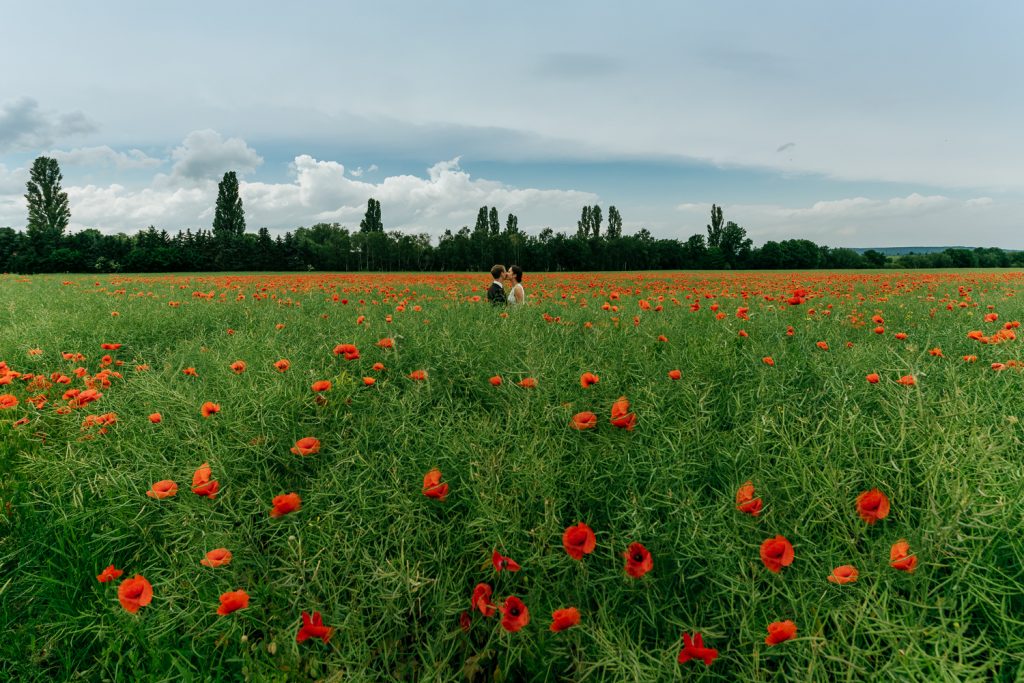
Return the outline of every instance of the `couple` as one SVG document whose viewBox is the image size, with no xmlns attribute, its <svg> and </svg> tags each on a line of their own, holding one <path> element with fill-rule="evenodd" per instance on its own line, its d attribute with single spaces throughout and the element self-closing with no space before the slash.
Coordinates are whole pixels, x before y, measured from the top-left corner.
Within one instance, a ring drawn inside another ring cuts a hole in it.
<svg viewBox="0 0 1024 683">
<path fill-rule="evenodd" d="M 505 304 L 512 305 L 517 305 L 525 302 L 525 293 L 522 285 L 523 271 L 519 266 L 513 265 L 507 271 L 503 265 L 496 265 L 490 270 L 493 280 L 487 292 L 487 299 L 493 305 Z M 507 295 L 505 289 L 506 285 L 510 288 Z"/>
</svg>

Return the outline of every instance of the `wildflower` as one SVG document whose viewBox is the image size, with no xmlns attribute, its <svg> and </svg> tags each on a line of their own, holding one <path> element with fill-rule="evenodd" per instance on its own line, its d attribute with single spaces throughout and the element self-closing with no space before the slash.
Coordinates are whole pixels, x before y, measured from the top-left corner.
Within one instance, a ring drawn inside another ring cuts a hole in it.
<svg viewBox="0 0 1024 683">
<path fill-rule="evenodd" d="M 577 625 L 580 620 L 580 615 L 578 609 L 574 607 L 569 607 L 556 610 L 552 613 L 552 622 L 550 626 L 551 632 L 560 632 Z"/>
<path fill-rule="evenodd" d="M 879 375 L 876 373 L 871 373 L 866 376 L 866 381 L 871 384 L 877 384 L 880 379 Z"/>
<path fill-rule="evenodd" d="M 296 636 L 296 642 L 300 643 L 310 638 L 320 638 L 323 643 L 327 644 L 333 632 L 333 627 L 324 626 L 321 614 L 318 612 L 314 612 L 311 618 L 308 612 L 303 611 L 301 614 L 302 624 Z"/>
<path fill-rule="evenodd" d="M 332 386 L 331 382 L 327 380 L 321 380 L 313 383 L 311 387 L 313 392 L 325 392 L 331 390 Z"/>
<path fill-rule="evenodd" d="M 290 367 L 290 361 L 286 359 L 280 359 L 273 364 L 278 371 L 282 373 L 287 371 Z"/>
<path fill-rule="evenodd" d="M 757 517 L 762 509 L 763 503 L 761 498 L 754 498 L 755 489 L 751 481 L 748 481 L 739 487 L 736 494 L 736 509 L 740 511 Z"/>
<path fill-rule="evenodd" d="M 194 473 L 193 477 L 192 490 L 195 494 L 213 500 L 219 490 L 219 482 L 215 480 L 211 481 L 212 473 L 209 464 L 204 462 Z"/>
<path fill-rule="evenodd" d="M 795 637 L 797 630 L 795 623 L 789 619 L 788 621 L 774 622 L 768 625 L 768 635 L 765 640 L 766 645 L 773 646 Z"/>
<path fill-rule="evenodd" d="M 851 565 L 842 565 L 834 568 L 828 577 L 828 581 L 838 585 L 843 585 L 857 581 L 859 574 L 856 568 Z"/>
<path fill-rule="evenodd" d="M 630 431 L 634 429 L 636 421 L 636 417 L 635 413 L 629 412 L 630 408 L 630 403 L 626 397 L 623 396 L 613 403 L 610 421 L 612 425 Z"/>
<path fill-rule="evenodd" d="M 576 560 L 581 560 L 585 554 L 590 554 L 596 548 L 596 536 L 589 526 L 581 522 L 576 525 L 566 528 L 563 534 L 563 546 L 569 556 Z"/>
<path fill-rule="evenodd" d="M 270 515 L 276 518 L 297 511 L 301 509 L 301 499 L 298 494 L 294 493 L 283 494 L 276 496 L 272 499 L 272 508 Z"/>
<path fill-rule="evenodd" d="M 784 536 L 778 535 L 776 537 L 767 539 L 760 545 L 760 556 L 766 568 L 774 573 L 779 573 L 783 567 L 788 566 L 793 562 L 794 556 L 794 551 L 790 542 Z"/>
<path fill-rule="evenodd" d="M 217 610 L 217 614 L 221 616 L 225 616 L 240 609 L 247 608 L 249 604 L 249 596 L 244 590 L 240 589 L 239 590 L 226 592 L 220 595 L 220 605 Z"/>
<path fill-rule="evenodd" d="M 625 569 L 626 573 L 635 578 L 640 578 L 653 568 L 653 559 L 650 552 L 640 543 L 635 542 L 630 544 L 627 550 L 624 554 L 626 560 Z"/>
<path fill-rule="evenodd" d="M 506 630 L 510 632 L 516 632 L 520 630 L 529 623 L 529 613 L 527 608 L 523 602 L 518 598 L 510 595 L 499 609 L 502 615 L 501 625 Z"/>
<path fill-rule="evenodd" d="M 156 499 L 161 499 L 174 496 L 177 492 L 177 484 L 171 480 L 161 480 L 153 484 L 150 490 L 146 492 L 147 496 Z"/>
<path fill-rule="evenodd" d="M 409 379 L 416 381 L 425 381 L 427 378 L 427 372 L 423 370 L 414 370 L 408 375 Z"/>
<path fill-rule="evenodd" d="M 227 548 L 219 548 L 207 552 L 204 559 L 200 560 L 200 564 L 207 567 L 214 568 L 228 565 L 232 559 L 232 554 Z"/>
<path fill-rule="evenodd" d="M 489 378 L 489 382 L 492 386 L 496 387 L 502 385 L 502 377 L 496 375 Z"/>
<path fill-rule="evenodd" d="M 873 524 L 889 515 L 890 505 L 889 500 L 885 494 L 876 488 L 859 494 L 856 500 L 856 505 L 857 511 L 861 518 L 869 524 Z"/>
<path fill-rule="evenodd" d="M 220 410 L 220 405 L 207 401 L 201 407 L 201 413 L 204 418 L 207 418 L 214 414 L 218 413 Z"/>
<path fill-rule="evenodd" d="M 242 374 L 247 369 L 247 365 L 244 361 L 240 360 L 236 360 L 229 366 L 232 371 L 236 374 Z"/>
<path fill-rule="evenodd" d="M 581 375 L 580 379 L 580 383 L 582 388 L 588 388 L 595 384 L 599 383 L 599 377 L 591 372 L 586 372 Z"/>
<path fill-rule="evenodd" d="M 149 581 L 137 573 L 134 577 L 128 578 L 122 581 L 118 588 L 118 599 L 123 608 L 131 613 L 135 614 L 142 607 L 150 604 L 153 596 L 152 586 Z"/>
<path fill-rule="evenodd" d="M 490 617 L 496 612 L 497 608 L 491 601 L 492 591 L 491 586 L 485 583 L 480 583 L 474 589 L 471 600 L 471 609 L 475 610 L 479 610 L 484 617 Z"/>
<path fill-rule="evenodd" d="M 584 411 L 573 416 L 569 425 L 574 429 L 579 430 L 586 430 L 596 428 L 598 419 L 594 412 Z"/>
<path fill-rule="evenodd" d="M 424 496 L 436 499 L 443 502 L 448 494 L 449 488 L 449 484 L 440 482 L 442 476 L 441 471 L 435 468 L 429 471 L 424 475 L 422 492 Z"/>
<path fill-rule="evenodd" d="M 158 412 L 149 415 L 148 418 L 150 422 L 154 424 L 158 424 L 162 422 L 162 415 Z"/>
<path fill-rule="evenodd" d="M 668 372 L 668 377 L 673 380 L 681 380 L 681 371 L 677 369 L 673 369 Z"/>
<path fill-rule="evenodd" d="M 305 437 L 298 440 L 290 450 L 291 453 L 301 456 L 305 456 L 314 455 L 318 453 L 321 445 L 319 440 L 313 437 Z"/>
<path fill-rule="evenodd" d="M 718 650 L 704 647 L 702 634 L 698 633 L 694 633 L 692 637 L 688 633 L 683 633 L 684 647 L 680 652 L 678 656 L 678 661 L 681 665 L 691 660 L 702 660 L 706 666 L 709 666 L 718 655 Z"/>
<path fill-rule="evenodd" d="M 124 574 L 122 570 L 118 569 L 112 563 L 96 577 L 98 582 L 103 583 L 110 582 Z"/>
<path fill-rule="evenodd" d="M 915 570 L 917 562 L 917 556 L 909 554 L 909 544 L 905 539 L 901 539 L 892 545 L 890 552 L 890 565 L 895 569 L 909 573 L 911 573 Z"/>
<path fill-rule="evenodd" d="M 536 388 L 537 384 L 537 380 L 531 377 L 528 377 L 523 379 L 517 383 L 520 387 L 529 389 Z"/>
<path fill-rule="evenodd" d="M 496 571 L 499 572 L 506 570 L 512 572 L 520 571 L 520 565 L 514 560 L 512 558 L 503 556 L 495 549 L 492 554 L 492 563 Z"/>
</svg>

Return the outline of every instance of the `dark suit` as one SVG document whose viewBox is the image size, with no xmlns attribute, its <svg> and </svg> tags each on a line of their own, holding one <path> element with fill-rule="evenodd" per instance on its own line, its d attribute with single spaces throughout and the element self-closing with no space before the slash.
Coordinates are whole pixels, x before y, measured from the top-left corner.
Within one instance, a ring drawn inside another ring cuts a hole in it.
<svg viewBox="0 0 1024 683">
<path fill-rule="evenodd" d="M 492 282 L 487 292 L 487 300 L 493 305 L 506 304 L 506 298 L 504 290 L 502 286 L 496 282 Z"/>
</svg>

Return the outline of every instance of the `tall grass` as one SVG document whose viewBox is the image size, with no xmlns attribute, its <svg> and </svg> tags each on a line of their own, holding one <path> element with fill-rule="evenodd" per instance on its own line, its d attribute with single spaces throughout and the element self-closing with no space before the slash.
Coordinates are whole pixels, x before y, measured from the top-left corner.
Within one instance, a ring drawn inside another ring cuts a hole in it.
<svg viewBox="0 0 1024 683">
<path fill-rule="evenodd" d="M 1020 274 L 881 275 L 590 275 L 528 278 L 533 302 L 503 318 L 490 305 L 471 301 L 486 276 L 283 276 L 179 278 L 0 277 L 0 356 L 15 371 L 48 375 L 81 367 L 98 372 L 102 342 L 119 342 L 120 373 L 97 403 L 61 416 L 63 384 L 49 389 L 50 404 L 37 412 L 24 381 L 0 387 L 19 396 L 20 406 L 0 412 L 0 677 L 15 680 L 682 680 L 1018 680 L 1024 673 L 1024 489 L 1022 374 L 1016 368 L 993 372 L 989 364 L 1022 357 L 1019 341 L 983 346 L 965 334 L 1024 317 Z M 532 622 L 516 634 L 474 612 L 468 634 L 459 627 L 474 587 L 490 582 L 496 602 L 515 594 L 528 605 Z M 155 599 L 133 616 L 119 606 L 116 583 L 99 584 L 95 577 L 109 563 L 152 582 Z M 562 550 L 562 530 L 582 520 L 597 532 L 597 550 L 577 563 Z M 777 576 L 762 566 L 757 548 L 778 533 L 792 541 L 797 559 Z M 857 493 L 877 486 L 893 503 L 889 517 L 870 527 L 854 511 Z M 675 662 L 685 633 L 700 632 L 720 656 L 712 664 Z M 318 611 L 335 631 L 329 642 L 294 642 L 302 611 Z M 652 551 L 654 570 L 639 580 L 625 575 L 622 552 L 634 540 Z M 191 473 L 206 461 L 223 488 L 214 501 L 190 493 Z M 766 505 L 759 518 L 735 510 L 735 490 L 750 479 Z M 912 575 L 889 567 L 889 547 L 904 537 L 920 560 Z M 624 394 L 639 417 L 632 433 L 608 424 L 609 407 Z M 444 503 L 421 495 L 423 474 L 436 466 L 452 488 Z M 798 624 L 796 640 L 765 646 L 767 624 L 787 618 Z M 251 595 L 249 608 L 218 617 L 218 595 L 240 588 Z M 581 624 L 560 634 L 548 631 L 553 609 L 578 607 Z M 268 516 L 273 496 L 295 491 L 303 509 L 276 520 Z M 855 564 L 860 580 L 842 587 L 825 581 L 833 566 Z M 208 549 L 230 548 L 233 563 L 215 570 L 198 565 Z M 81 428 L 85 414 L 117 413 L 108 434 Z M 521 572 L 496 574 L 489 560 L 494 548 L 520 562 Z M 176 497 L 153 501 L 145 490 L 162 478 L 179 483 Z M 305 435 L 321 439 L 321 453 L 301 459 L 288 450 Z M 569 429 L 570 416 L 586 409 L 599 414 L 596 431 Z M 815 296 L 799 307 L 778 299 L 803 281 Z M 357 344 L 362 358 L 347 362 L 331 350 L 345 342 Z M 334 383 L 321 406 L 309 386 L 322 378 Z M 664 311 L 641 311 L 636 301 L 661 297 Z M 587 370 L 600 375 L 599 384 L 583 390 L 578 377 Z M 857 322 L 882 314 L 885 335 Z M 204 400 L 222 406 L 209 420 L 199 414 Z M 64 361 L 62 351 L 81 351 L 87 362 Z M 981 321 L 990 304 L 1000 316 L 998 324 Z M 600 310 L 615 290 L 619 312 Z M 240 376 L 227 367 L 238 358 L 249 365 Z M 397 340 L 393 351 L 374 346 L 384 336 Z M 525 376 L 538 379 L 535 390 L 515 386 Z M 895 383 L 905 373 L 918 378 L 914 388 Z M 728 316 L 718 321 L 708 307 L 716 301 Z M 406 378 L 417 368 L 428 372 L 425 383 Z M 750 321 L 734 317 L 737 306 L 750 307 Z M 272 366 L 281 357 L 292 363 L 284 374 Z"/>
</svg>

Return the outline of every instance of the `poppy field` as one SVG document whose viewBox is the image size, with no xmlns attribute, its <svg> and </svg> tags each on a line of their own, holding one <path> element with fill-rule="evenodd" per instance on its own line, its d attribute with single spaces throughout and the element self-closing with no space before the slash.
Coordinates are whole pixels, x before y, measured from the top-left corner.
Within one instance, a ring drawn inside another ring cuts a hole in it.
<svg viewBox="0 0 1024 683">
<path fill-rule="evenodd" d="M 0 679 L 345 681 L 1020 680 L 1024 668 L 1024 272 L 870 272 L 833 273 L 617 273 L 527 274 L 527 304 L 508 309 L 486 303 L 487 274 L 351 274 L 168 276 L 0 276 Z"/>
</svg>

